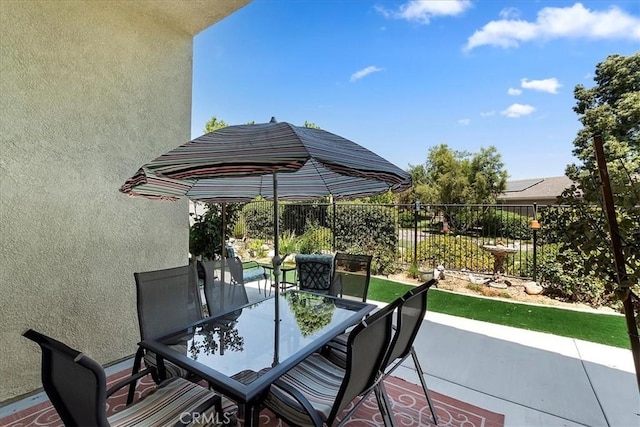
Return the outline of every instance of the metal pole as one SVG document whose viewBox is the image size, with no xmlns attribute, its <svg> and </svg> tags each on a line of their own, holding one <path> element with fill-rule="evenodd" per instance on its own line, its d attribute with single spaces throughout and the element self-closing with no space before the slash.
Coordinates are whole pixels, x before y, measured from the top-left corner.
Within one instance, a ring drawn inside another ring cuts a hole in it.
<svg viewBox="0 0 640 427">
<path fill-rule="evenodd" d="M 614 203 L 603 146 L 602 135 L 594 135 L 594 142 L 595 153 L 601 182 L 603 201 L 611 238 L 611 242 L 615 263 L 618 286 L 615 291 L 617 296 L 623 303 L 626 321 L 636 373 L 636 377 L 639 391 L 640 391 L 640 344 L 633 303 L 633 294 L 630 288 L 630 282 L 626 270 L 622 248 L 622 243 L 620 238 Z"/>
<path fill-rule="evenodd" d="M 274 348 L 273 367 L 279 363 L 279 327 L 280 323 L 279 308 L 279 297 L 280 281 L 279 277 L 281 272 L 280 268 L 282 261 L 279 255 L 279 226 L 278 205 L 277 182 L 277 173 L 273 172 L 273 195 L 274 217 L 274 256 L 272 260 L 273 270 L 274 268 L 275 294 L 274 332 Z"/>
<path fill-rule="evenodd" d="M 533 278 L 534 282 L 537 282 L 537 228 L 533 228 Z M 537 203 L 533 202 L 533 216 L 535 222 L 537 219 Z"/>
<path fill-rule="evenodd" d="M 332 242 L 333 248 L 332 248 L 335 253 L 336 249 L 336 204 L 335 200 L 332 196 L 331 199 L 333 209 L 332 228 Z"/>
<path fill-rule="evenodd" d="M 418 219 L 420 207 L 420 203 L 419 201 L 415 201 L 414 218 L 414 246 L 413 263 L 416 267 L 417 265 L 417 256 L 418 236 Z"/>
</svg>

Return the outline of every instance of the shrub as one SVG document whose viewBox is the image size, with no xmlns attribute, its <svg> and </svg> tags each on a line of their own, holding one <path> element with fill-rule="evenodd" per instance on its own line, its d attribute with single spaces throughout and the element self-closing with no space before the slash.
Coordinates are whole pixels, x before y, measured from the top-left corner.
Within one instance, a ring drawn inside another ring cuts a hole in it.
<svg viewBox="0 0 640 427">
<path fill-rule="evenodd" d="M 545 251 L 537 256 L 537 279 L 545 288 L 545 294 L 567 301 L 583 303 L 595 306 L 615 304 L 615 297 L 612 293 L 608 293 L 605 288 L 605 282 L 586 270 L 584 258 L 575 250 L 555 244 L 545 245 Z M 532 259 L 527 262 L 527 267 L 532 273 Z"/>
<path fill-rule="evenodd" d="M 479 272 L 488 272 L 493 270 L 493 258 L 489 253 L 485 251 L 474 241 L 468 238 L 459 236 L 456 237 L 444 235 L 440 235 L 435 238 L 431 238 L 418 243 L 417 253 L 418 257 L 418 262 L 427 265 L 434 265 L 442 264 L 445 268 L 458 270 L 462 269 L 466 269 Z"/>
<path fill-rule="evenodd" d="M 324 227 L 312 222 L 307 224 L 307 227 L 299 242 L 298 249 L 299 253 L 306 254 L 322 253 L 324 251 L 331 251 L 333 240 L 333 235 L 330 228 Z"/>
<path fill-rule="evenodd" d="M 232 230 L 233 236 L 234 238 L 239 240 L 243 239 L 246 235 L 246 224 L 244 218 L 245 217 L 241 215 L 238 219 L 233 227 L 233 232 Z"/>
<path fill-rule="evenodd" d="M 250 202 L 243 207 L 242 212 L 246 226 L 246 235 L 252 238 L 256 238 L 266 240 L 272 240 L 274 235 L 273 201 L 263 201 Z M 281 209 L 279 209 L 279 219 L 281 222 Z"/>
<path fill-rule="evenodd" d="M 293 232 L 289 231 L 285 231 L 279 238 L 279 250 L 281 254 L 288 254 L 297 253 L 299 249 L 298 249 L 300 244 L 300 240 Z"/>
<path fill-rule="evenodd" d="M 390 274 L 397 271 L 397 249 L 398 238 L 396 229 L 395 208 L 390 206 L 359 204 L 352 203 L 348 204 L 338 203 L 336 207 L 336 215 L 334 220 L 332 210 L 329 215 L 332 225 L 335 221 L 336 250 L 344 252 L 366 254 L 372 255 L 372 274 Z"/>
<path fill-rule="evenodd" d="M 529 240 L 533 237 L 530 228 L 530 217 L 512 212 L 504 211 L 491 211 L 483 214 L 478 220 L 478 226 L 482 228 L 482 235 L 485 236 L 510 238 L 516 240 Z"/>
<path fill-rule="evenodd" d="M 213 259 L 221 257 L 222 237 L 222 214 L 221 205 L 217 204 L 207 204 L 205 213 L 201 215 L 192 215 L 194 218 L 194 224 L 190 227 L 189 234 L 189 251 L 194 256 L 201 256 L 206 259 Z M 227 227 L 225 239 L 230 237 L 235 226 L 239 213 L 239 205 L 235 204 L 227 204 L 226 208 L 227 218 Z"/>
<path fill-rule="evenodd" d="M 331 227 L 327 220 L 327 214 L 328 204 L 314 203 L 312 204 L 282 204 L 282 231 L 288 231 L 297 235 L 302 235 L 305 231 L 308 223 L 313 223 L 325 227 Z"/>
<path fill-rule="evenodd" d="M 414 212 L 408 211 L 404 211 L 400 212 L 398 216 L 398 222 L 400 227 L 403 228 L 413 228 L 415 225 L 415 216 Z"/>
<path fill-rule="evenodd" d="M 267 255 L 267 251 L 264 247 L 265 242 L 261 239 L 251 239 L 248 244 L 248 248 L 253 257 L 261 258 L 265 257 Z"/>
</svg>

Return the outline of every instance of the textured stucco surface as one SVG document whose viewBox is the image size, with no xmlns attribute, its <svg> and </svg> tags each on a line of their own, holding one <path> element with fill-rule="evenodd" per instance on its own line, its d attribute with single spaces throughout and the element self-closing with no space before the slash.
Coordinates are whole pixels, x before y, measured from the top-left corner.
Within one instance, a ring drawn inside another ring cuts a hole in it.
<svg viewBox="0 0 640 427">
<path fill-rule="evenodd" d="M 176 266 L 188 262 L 188 201 L 172 203 L 130 198 L 118 192 L 119 186 L 145 162 L 189 139 L 191 98 L 192 34 L 204 27 L 200 20 L 190 27 L 183 13 L 179 22 L 171 22 L 170 8 L 146 14 L 113 2 L 0 1 L 0 262 L 0 349 L 0 403 L 40 387 L 40 352 L 37 346 L 19 335 L 29 327 L 57 337 L 105 364 L 132 354 L 139 337 L 133 272 Z M 243 2 L 221 2 L 229 13 Z M 189 6 L 181 1 L 159 3 Z"/>
</svg>

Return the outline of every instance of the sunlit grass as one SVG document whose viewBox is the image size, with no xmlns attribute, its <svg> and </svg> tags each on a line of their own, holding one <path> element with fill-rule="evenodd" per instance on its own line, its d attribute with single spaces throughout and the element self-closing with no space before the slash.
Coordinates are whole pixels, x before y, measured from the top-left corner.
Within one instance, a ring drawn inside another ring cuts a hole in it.
<svg viewBox="0 0 640 427">
<path fill-rule="evenodd" d="M 629 341 L 624 317 L 615 315 L 591 313 L 552 307 L 544 307 L 500 301 L 486 298 L 480 298 L 432 289 L 429 293 L 429 303 L 428 310 L 435 312 L 529 330 L 542 332 L 629 349 Z M 384 302 L 390 302 L 414 286 L 372 277 L 367 299 Z"/>
</svg>

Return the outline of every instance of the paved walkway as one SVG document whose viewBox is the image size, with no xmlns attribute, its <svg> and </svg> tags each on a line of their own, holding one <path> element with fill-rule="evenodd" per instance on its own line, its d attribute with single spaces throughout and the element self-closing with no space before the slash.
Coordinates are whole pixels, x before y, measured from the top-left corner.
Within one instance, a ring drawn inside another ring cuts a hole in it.
<svg viewBox="0 0 640 427">
<path fill-rule="evenodd" d="M 423 367 L 430 388 L 455 398 L 505 415 L 505 426 L 640 426 L 640 393 L 637 386 L 631 351 L 583 341 L 429 312 L 414 345 Z M 417 379 L 412 362 L 408 361 L 395 374 L 416 383 Z"/>
</svg>

